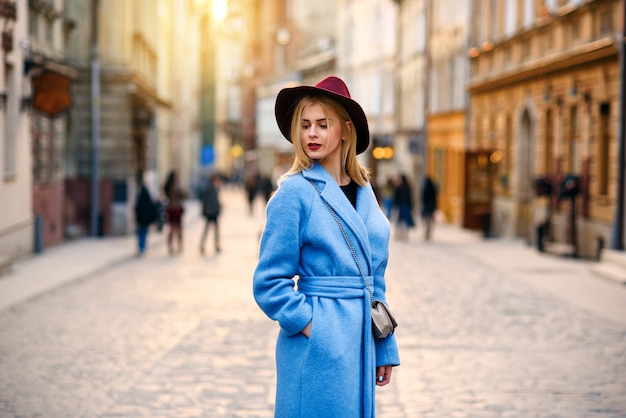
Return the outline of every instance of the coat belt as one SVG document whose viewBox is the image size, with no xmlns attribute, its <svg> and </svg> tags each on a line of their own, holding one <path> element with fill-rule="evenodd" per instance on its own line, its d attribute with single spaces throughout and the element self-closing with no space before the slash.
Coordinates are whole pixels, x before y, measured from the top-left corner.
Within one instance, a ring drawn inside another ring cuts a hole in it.
<svg viewBox="0 0 626 418">
<path fill-rule="evenodd" d="M 363 298 L 367 293 L 362 276 L 300 276 L 297 283 L 298 291 L 308 296 L 316 296 L 334 298 Z M 365 276 L 369 283 L 372 287 L 373 280 L 373 276 Z"/>
<path fill-rule="evenodd" d="M 361 276 L 300 276 L 298 282 L 298 291 L 308 296 L 313 296 L 333 298 L 364 298 L 369 302 L 370 297 Z M 363 303 L 364 333 L 363 337 L 364 343 L 364 347 L 363 370 L 365 375 L 371 377 L 365 380 L 362 394 L 365 417 L 370 417 L 374 415 L 375 367 L 375 349 L 371 326 L 371 312 L 369 303 Z M 373 286 L 373 276 L 366 276 L 367 283 Z"/>
</svg>

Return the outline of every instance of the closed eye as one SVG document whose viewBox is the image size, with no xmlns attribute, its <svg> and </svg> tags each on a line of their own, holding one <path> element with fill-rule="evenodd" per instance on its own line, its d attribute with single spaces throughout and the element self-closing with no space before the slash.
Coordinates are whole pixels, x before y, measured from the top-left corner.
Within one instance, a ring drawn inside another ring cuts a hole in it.
<svg viewBox="0 0 626 418">
<path fill-rule="evenodd" d="M 326 119 L 322 119 L 318 121 L 316 121 L 319 127 L 323 129 L 326 129 L 328 126 Z M 301 125 L 302 129 L 308 129 L 313 125 L 308 121 L 303 121 Z"/>
</svg>

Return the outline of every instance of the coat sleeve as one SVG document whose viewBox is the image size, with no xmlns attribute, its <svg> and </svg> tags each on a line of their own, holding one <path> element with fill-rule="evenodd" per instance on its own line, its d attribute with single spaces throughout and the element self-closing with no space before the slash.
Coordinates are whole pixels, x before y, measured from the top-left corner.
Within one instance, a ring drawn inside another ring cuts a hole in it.
<svg viewBox="0 0 626 418">
<path fill-rule="evenodd" d="M 256 302 L 269 318 L 276 320 L 289 337 L 302 331 L 312 318 L 312 309 L 305 295 L 296 291 L 294 277 L 297 273 L 300 259 L 301 235 L 302 224 L 307 220 L 309 208 L 303 202 L 296 184 L 290 183 L 287 178 L 268 203 L 266 210 L 266 224 L 262 235 L 260 247 L 259 260 L 253 276 L 253 292 Z"/>
<path fill-rule="evenodd" d="M 400 365 L 399 353 L 394 333 L 385 338 L 385 339 L 376 341 L 376 366 L 383 366 L 387 365 L 396 366 Z M 374 273 L 375 291 L 374 289 L 375 299 L 380 300 L 387 304 L 386 298 L 385 296 L 386 286 L 384 274 L 380 273 L 385 271 L 386 262 Z M 393 311 L 392 307 L 389 308 Z"/>
<path fill-rule="evenodd" d="M 374 277 L 374 297 L 388 305 L 393 313 L 393 307 L 388 304 L 386 298 L 386 284 L 385 274 L 388 262 L 388 236 L 385 241 L 374 245 L 380 245 L 384 256 L 380 259 L 374 267 L 373 275 Z M 376 341 L 376 366 L 385 366 L 387 365 L 396 366 L 400 365 L 399 351 L 394 333 L 384 339 Z M 378 206 L 372 206 L 372 210 L 379 210 Z"/>
</svg>

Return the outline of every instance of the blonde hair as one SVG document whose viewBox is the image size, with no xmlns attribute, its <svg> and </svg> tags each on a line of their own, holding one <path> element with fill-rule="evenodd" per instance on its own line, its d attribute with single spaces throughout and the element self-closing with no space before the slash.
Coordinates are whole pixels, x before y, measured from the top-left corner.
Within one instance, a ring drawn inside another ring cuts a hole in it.
<svg viewBox="0 0 626 418">
<path fill-rule="evenodd" d="M 369 182 L 370 176 L 370 171 L 358 161 L 356 151 L 356 141 L 357 143 L 356 131 L 352 125 L 349 115 L 343 106 L 334 100 L 323 96 L 307 96 L 300 99 L 294 111 L 290 127 L 290 138 L 294 146 L 295 156 L 294 161 L 291 167 L 280 179 L 302 172 L 305 169 L 311 168 L 315 162 L 306 154 L 300 138 L 302 113 L 307 106 L 316 103 L 320 105 L 330 126 L 332 122 L 329 116 L 329 112 L 333 111 L 338 115 L 342 125 L 342 130 L 345 135 L 346 140 L 341 143 L 341 154 L 344 168 L 353 181 L 359 185 L 364 186 Z"/>
</svg>

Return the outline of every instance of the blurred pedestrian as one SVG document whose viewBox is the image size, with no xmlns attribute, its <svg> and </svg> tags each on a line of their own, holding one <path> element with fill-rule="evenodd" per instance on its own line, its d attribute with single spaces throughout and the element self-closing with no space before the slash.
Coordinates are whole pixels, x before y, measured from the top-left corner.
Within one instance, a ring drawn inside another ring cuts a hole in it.
<svg viewBox="0 0 626 418">
<path fill-rule="evenodd" d="M 156 204 L 153 200 L 146 186 L 142 183 L 136 199 L 134 208 L 136 225 L 137 247 L 137 255 L 140 256 L 144 254 L 146 250 L 148 233 L 150 225 L 157 220 L 158 213 Z"/>
<path fill-rule="evenodd" d="M 266 203 L 268 202 L 271 196 L 274 191 L 274 186 L 270 177 L 271 176 L 261 176 L 259 180 L 258 190 L 262 193 Z"/>
<path fill-rule="evenodd" d="M 393 179 L 389 177 L 384 185 L 380 189 L 381 201 L 383 208 L 384 212 L 388 219 L 391 219 L 392 213 L 393 203 L 393 199 L 394 191 L 395 187 Z"/>
<path fill-rule="evenodd" d="M 413 215 L 413 194 L 408 180 L 405 174 L 402 174 L 399 179 L 399 182 L 394 191 L 393 204 L 397 210 L 396 229 L 396 239 L 403 241 L 408 241 L 408 231 L 415 226 Z"/>
<path fill-rule="evenodd" d="M 371 328 L 369 289 L 373 289 L 374 298 L 385 301 L 385 271 L 388 258 L 389 223 L 380 210 L 369 181 L 369 172 L 356 158 L 369 146 L 369 130 L 366 117 L 360 105 L 350 97 L 346 86 L 340 78 L 328 77 L 316 85 L 285 88 L 279 92 L 275 105 L 275 114 L 281 132 L 294 145 L 295 157 L 292 167 L 282 178 L 266 209 L 266 223 L 262 235 L 258 264 L 253 277 L 253 293 L 260 308 L 280 325 L 276 351 L 277 379 L 275 417 L 373 417 L 375 412 L 375 385 L 384 386 L 390 382 L 393 366 L 399 365 L 398 347 L 393 333 L 384 339 L 375 340 Z"/>
<path fill-rule="evenodd" d="M 434 215 L 437 208 L 437 187 L 433 181 L 429 176 L 425 176 L 424 182 L 421 193 L 421 215 L 425 229 L 425 234 L 424 236 L 426 241 L 430 240 L 432 235 L 432 231 L 434 224 Z"/>
<path fill-rule="evenodd" d="M 205 254 L 205 245 L 207 236 L 211 225 L 213 225 L 214 243 L 215 252 L 220 253 L 219 223 L 218 221 L 221 210 L 221 204 L 219 198 L 219 194 L 221 183 L 221 178 L 218 173 L 214 173 L 209 176 L 209 180 L 201 195 L 202 207 L 202 214 L 205 219 L 205 224 L 200 243 L 200 250 L 201 254 Z"/>
<path fill-rule="evenodd" d="M 258 190 L 258 186 L 259 174 L 257 173 L 251 173 L 246 177 L 244 185 L 248 204 L 248 209 L 250 217 L 253 215 L 254 203 Z"/>
<path fill-rule="evenodd" d="M 181 253 L 183 249 L 183 230 L 182 223 L 184 211 L 184 200 L 186 197 L 186 192 L 180 187 L 177 170 L 172 170 L 167 177 L 164 187 L 164 192 L 167 199 L 166 212 L 169 229 L 167 236 L 167 240 L 168 250 L 171 255 L 176 252 Z M 173 244 L 177 245 L 176 249 Z"/>
</svg>

